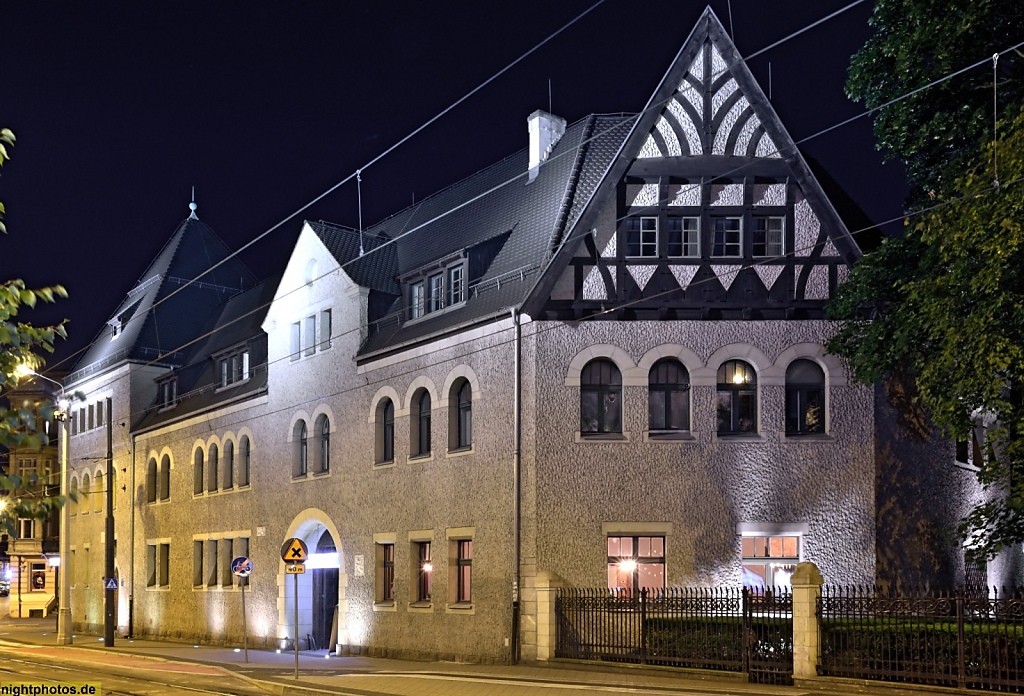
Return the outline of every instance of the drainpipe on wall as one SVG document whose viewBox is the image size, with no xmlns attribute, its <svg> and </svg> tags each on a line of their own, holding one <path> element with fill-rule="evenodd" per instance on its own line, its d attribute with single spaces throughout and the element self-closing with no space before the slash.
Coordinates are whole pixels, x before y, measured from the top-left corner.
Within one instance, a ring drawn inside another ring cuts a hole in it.
<svg viewBox="0 0 1024 696">
<path fill-rule="evenodd" d="M 136 444 L 134 436 L 129 433 L 129 440 L 131 444 L 131 482 L 129 494 L 130 510 L 130 550 L 128 601 L 128 638 L 133 639 L 134 598 L 135 552 L 135 508 Z"/>
<path fill-rule="evenodd" d="M 511 646 L 511 663 L 518 663 L 520 644 L 519 636 L 520 620 L 520 549 L 521 543 L 520 532 L 521 522 L 520 518 L 521 498 L 520 482 L 521 476 L 521 328 L 519 309 L 512 308 L 512 317 L 514 328 L 514 362 L 513 427 L 514 431 L 513 482 L 513 498 L 514 510 L 513 525 L 514 529 L 513 550 L 512 617 Z"/>
</svg>

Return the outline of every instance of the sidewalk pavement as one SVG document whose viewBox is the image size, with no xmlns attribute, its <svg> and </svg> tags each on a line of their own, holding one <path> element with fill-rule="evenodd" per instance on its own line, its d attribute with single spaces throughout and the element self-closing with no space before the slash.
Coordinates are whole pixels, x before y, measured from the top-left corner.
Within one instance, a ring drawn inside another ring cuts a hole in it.
<svg viewBox="0 0 1024 696">
<path fill-rule="evenodd" d="M 300 651 L 298 659 L 298 679 L 295 679 L 295 657 L 292 651 L 248 650 L 248 663 L 241 647 L 224 647 L 116 637 L 113 648 L 105 647 L 102 636 L 75 634 L 73 646 L 57 646 L 54 620 L 1 618 L 0 623 L 0 649 L 15 647 L 29 649 L 40 658 L 90 664 L 100 672 L 105 668 L 123 668 L 192 675 L 233 676 L 263 690 L 279 694 L 433 694 L 511 694 L 525 688 L 539 692 L 548 689 L 566 690 L 674 694 L 719 694 L 785 696 L 826 693 L 835 696 L 880 692 L 890 696 L 899 696 L 903 690 L 882 684 L 870 684 L 851 680 L 823 683 L 820 688 L 786 687 L 744 683 L 740 675 L 721 673 L 704 680 L 701 673 L 631 666 L 614 667 L 564 662 L 544 664 L 491 665 L 439 662 L 418 662 L 379 658 L 326 655 L 325 651 Z M 921 690 L 908 690 L 904 693 L 920 696 Z"/>
</svg>

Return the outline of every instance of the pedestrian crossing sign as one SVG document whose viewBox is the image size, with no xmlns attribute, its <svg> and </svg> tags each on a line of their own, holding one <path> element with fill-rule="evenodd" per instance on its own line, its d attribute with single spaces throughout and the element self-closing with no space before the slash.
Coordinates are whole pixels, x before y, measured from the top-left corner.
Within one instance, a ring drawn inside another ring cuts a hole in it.
<svg viewBox="0 0 1024 696">
<path fill-rule="evenodd" d="M 118 590 L 118 578 L 107 578 L 105 581 L 105 590 Z"/>
</svg>

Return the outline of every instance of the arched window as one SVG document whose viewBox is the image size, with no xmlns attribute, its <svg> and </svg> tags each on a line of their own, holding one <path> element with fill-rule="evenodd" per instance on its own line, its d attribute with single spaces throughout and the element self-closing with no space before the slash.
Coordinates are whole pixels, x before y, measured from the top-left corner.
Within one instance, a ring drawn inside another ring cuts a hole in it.
<svg viewBox="0 0 1024 696">
<path fill-rule="evenodd" d="M 678 360 L 668 358 L 657 361 L 649 371 L 649 420 L 648 427 L 650 431 L 686 431 L 690 430 L 689 395 L 689 376 L 687 370 Z"/>
<path fill-rule="evenodd" d="M 606 359 L 596 359 L 587 363 L 581 372 L 580 413 L 580 430 L 582 434 L 621 433 L 621 401 L 622 383 L 621 374 L 615 363 Z"/>
<path fill-rule="evenodd" d="M 194 456 L 194 495 L 201 495 L 204 490 L 204 453 L 202 449 L 197 449 Z"/>
<path fill-rule="evenodd" d="M 69 503 L 70 507 L 70 515 L 72 516 L 77 515 L 79 507 L 79 487 L 78 480 L 72 477 L 70 484 L 70 499 Z"/>
<path fill-rule="evenodd" d="M 251 446 L 249 438 L 243 436 L 240 443 L 240 459 L 241 459 L 239 471 L 239 486 L 248 486 L 250 483 L 251 459 Z"/>
<path fill-rule="evenodd" d="M 306 476 L 308 472 L 308 432 L 306 422 L 301 420 L 296 423 L 293 437 L 295 444 L 295 455 L 293 465 L 293 477 L 296 478 Z"/>
<path fill-rule="evenodd" d="M 385 398 L 377 405 L 375 423 L 375 462 L 379 464 L 394 461 L 394 404 L 391 399 Z"/>
<path fill-rule="evenodd" d="M 431 451 L 431 398 L 429 392 L 425 389 L 420 389 L 413 397 L 413 412 L 410 419 L 410 427 L 411 443 L 410 448 L 412 456 L 428 456 Z"/>
<path fill-rule="evenodd" d="M 92 493 L 93 501 L 93 508 L 94 512 L 101 512 L 103 509 L 105 497 L 104 478 L 102 472 L 97 472 L 94 477 Z"/>
<path fill-rule="evenodd" d="M 327 415 L 321 415 L 319 421 L 319 426 L 318 431 L 319 437 L 318 456 L 319 473 L 325 473 L 329 471 L 330 467 L 330 423 Z"/>
<path fill-rule="evenodd" d="M 151 503 L 156 502 L 158 495 L 158 475 L 157 460 L 154 458 L 150 458 L 147 464 L 146 487 L 147 502 Z"/>
<path fill-rule="evenodd" d="M 224 445 L 224 466 L 223 489 L 232 489 L 234 486 L 235 472 L 235 456 L 234 443 L 229 440 Z"/>
<path fill-rule="evenodd" d="M 160 463 L 158 490 L 159 490 L 159 496 L 161 500 L 169 500 L 170 496 L 170 474 L 171 464 L 169 456 L 165 454 Z"/>
<path fill-rule="evenodd" d="M 812 360 L 798 359 L 789 364 L 786 373 L 786 435 L 825 433 L 825 377 L 822 368 Z"/>
<path fill-rule="evenodd" d="M 209 450 L 207 464 L 207 488 L 208 492 L 214 492 L 218 490 L 219 486 L 219 452 L 216 444 L 211 444 Z"/>
<path fill-rule="evenodd" d="M 449 399 L 449 450 L 455 450 L 468 448 L 472 446 L 472 387 L 469 381 L 465 379 L 460 379 L 453 384 Z"/>
<path fill-rule="evenodd" d="M 90 476 L 87 473 L 82 476 L 81 493 L 83 497 L 80 508 L 83 513 L 88 513 L 90 509 L 90 497 L 92 493 Z"/>
<path fill-rule="evenodd" d="M 757 432 L 757 375 L 749 364 L 740 360 L 732 360 L 721 364 L 717 374 L 717 431 L 720 435 L 743 434 L 752 434 Z"/>
</svg>

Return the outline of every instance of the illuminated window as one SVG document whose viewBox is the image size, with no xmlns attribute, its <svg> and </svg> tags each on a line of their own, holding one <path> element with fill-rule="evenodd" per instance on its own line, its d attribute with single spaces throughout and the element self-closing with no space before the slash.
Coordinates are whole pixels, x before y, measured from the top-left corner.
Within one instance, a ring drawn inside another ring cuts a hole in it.
<svg viewBox="0 0 1024 696">
<path fill-rule="evenodd" d="M 615 590 L 653 589 L 660 590 L 665 587 L 665 536 L 608 536 L 607 541 L 607 566 L 608 588 Z"/>
<path fill-rule="evenodd" d="M 587 363 L 581 372 L 580 411 L 580 433 L 585 434 L 598 434 L 621 433 L 621 397 L 622 383 L 621 374 L 615 363 L 606 359 L 596 359 Z"/>
<path fill-rule="evenodd" d="M 745 587 L 760 589 L 769 589 L 775 587 L 791 587 L 790 579 L 799 561 L 800 536 L 743 536 L 742 541 L 742 582 Z"/>
<path fill-rule="evenodd" d="M 786 435 L 825 433 L 825 377 L 822 368 L 811 360 L 802 359 L 791 362 L 786 371 Z"/>
<path fill-rule="evenodd" d="M 738 360 L 731 360 L 722 364 L 718 371 L 717 380 L 717 431 L 719 435 L 742 434 L 753 434 L 757 432 L 757 379 L 754 370 L 748 363 Z"/>
<path fill-rule="evenodd" d="M 455 542 L 457 548 L 456 563 L 457 584 L 455 603 L 468 603 L 472 601 L 472 570 L 473 540 L 459 540 Z"/>
<path fill-rule="evenodd" d="M 416 590 L 415 601 L 420 602 L 430 602 L 432 595 L 432 576 L 433 568 L 431 560 L 431 542 L 427 541 L 415 542 L 415 548 L 417 561 L 416 572 Z"/>
</svg>

